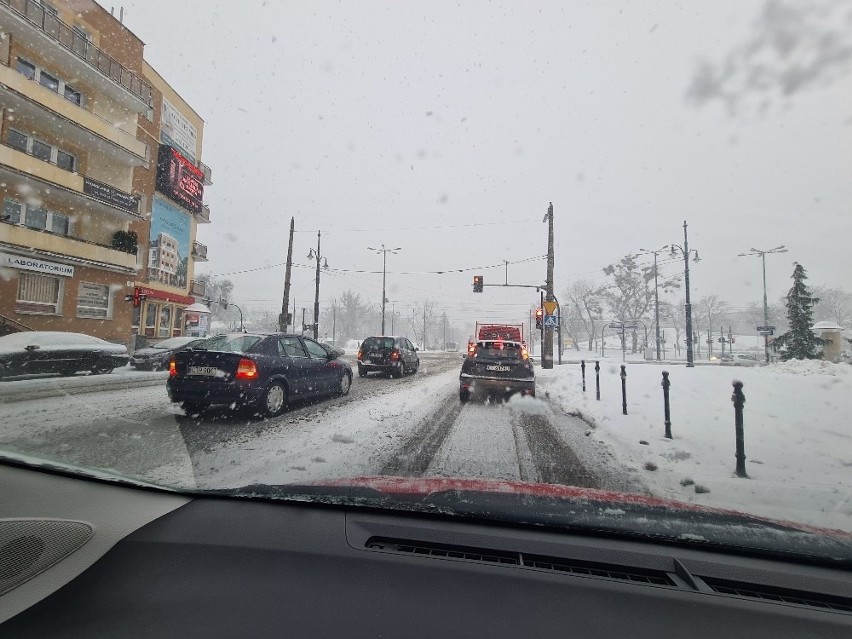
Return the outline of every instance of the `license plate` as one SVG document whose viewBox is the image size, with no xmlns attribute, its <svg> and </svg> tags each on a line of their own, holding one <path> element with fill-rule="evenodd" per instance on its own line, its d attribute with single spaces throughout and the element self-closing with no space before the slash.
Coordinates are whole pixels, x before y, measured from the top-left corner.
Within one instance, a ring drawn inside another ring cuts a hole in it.
<svg viewBox="0 0 852 639">
<path fill-rule="evenodd" d="M 493 365 L 488 365 L 490 366 L 486 366 L 486 370 L 490 371 L 501 372 L 506 372 L 510 370 L 511 370 L 511 368 L 507 366 Z"/>
<path fill-rule="evenodd" d="M 206 376 L 217 376 L 218 372 L 218 368 L 214 367 L 196 366 L 190 366 L 189 369 L 189 375 Z"/>
</svg>

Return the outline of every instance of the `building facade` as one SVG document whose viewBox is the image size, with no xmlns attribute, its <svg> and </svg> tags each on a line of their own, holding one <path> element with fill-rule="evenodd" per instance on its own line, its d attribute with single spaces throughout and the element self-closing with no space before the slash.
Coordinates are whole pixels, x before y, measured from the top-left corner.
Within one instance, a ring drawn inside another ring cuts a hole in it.
<svg viewBox="0 0 852 639">
<path fill-rule="evenodd" d="M 0 0 L 0 200 L 3 206 L 0 227 L 0 333 L 16 330 L 56 330 L 82 332 L 119 343 L 133 343 L 137 333 L 153 338 L 182 333 L 180 309 L 192 303 L 194 262 L 206 258 L 206 248 L 195 240 L 197 221 L 210 215 L 202 200 L 204 182 L 209 183 L 209 169 L 200 164 L 203 121 L 144 61 L 144 43 L 93 0 L 56 1 Z M 191 167 L 181 165 L 175 189 L 168 189 L 168 168 L 161 160 L 175 152 Z M 194 141 L 190 160 L 178 151 Z M 148 305 L 158 317 L 147 322 Z M 187 185 L 191 198 L 178 187 Z"/>
</svg>

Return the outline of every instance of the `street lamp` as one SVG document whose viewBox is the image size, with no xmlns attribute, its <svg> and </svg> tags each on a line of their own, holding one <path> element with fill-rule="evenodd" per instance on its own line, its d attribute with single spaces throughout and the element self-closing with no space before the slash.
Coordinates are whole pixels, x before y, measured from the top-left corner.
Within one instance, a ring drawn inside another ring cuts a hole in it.
<svg viewBox="0 0 852 639">
<path fill-rule="evenodd" d="M 386 257 L 387 253 L 397 254 L 402 248 L 398 247 L 391 249 L 387 249 L 383 243 L 380 249 L 369 247 L 367 249 L 383 255 L 383 277 L 382 300 L 382 314 L 381 331 L 382 335 L 385 335 L 385 309 L 387 300 L 386 295 Z"/>
<path fill-rule="evenodd" d="M 764 327 L 768 326 L 769 322 L 768 315 L 768 308 L 766 282 L 765 255 L 768 254 L 788 252 L 784 245 L 780 245 L 772 249 L 764 251 L 753 248 L 751 248 L 749 253 L 742 253 L 738 255 L 739 257 L 760 255 L 762 260 L 763 280 L 763 296 L 764 318 Z M 765 350 L 765 360 L 768 364 L 770 360 L 769 349 L 769 334 L 764 334 Z"/>
<path fill-rule="evenodd" d="M 323 260 L 323 268 L 328 268 L 327 260 L 321 256 L 320 251 L 321 232 L 318 230 L 318 237 L 317 250 L 310 249 L 307 259 L 316 259 L 315 292 L 314 313 L 313 330 L 313 335 L 314 339 L 318 339 L 319 307 L 320 275 L 320 261 Z"/>
<path fill-rule="evenodd" d="M 653 254 L 654 258 L 654 272 L 655 294 L 655 321 L 656 329 L 655 333 L 656 339 L 656 360 L 661 361 L 660 332 L 660 320 L 659 309 L 658 286 L 657 259 L 658 254 L 670 248 L 668 244 L 655 251 L 654 250 L 640 249 L 640 254 Z"/>
<path fill-rule="evenodd" d="M 683 224 L 684 234 L 684 245 L 671 244 L 670 254 L 674 257 L 678 251 L 682 254 L 684 259 L 685 279 L 685 315 L 687 347 L 687 367 L 694 367 L 693 347 L 692 322 L 690 296 L 689 273 L 689 263 L 690 253 L 694 253 L 694 262 L 699 263 L 700 259 L 697 251 L 688 249 L 687 224 L 685 220 Z"/>
</svg>

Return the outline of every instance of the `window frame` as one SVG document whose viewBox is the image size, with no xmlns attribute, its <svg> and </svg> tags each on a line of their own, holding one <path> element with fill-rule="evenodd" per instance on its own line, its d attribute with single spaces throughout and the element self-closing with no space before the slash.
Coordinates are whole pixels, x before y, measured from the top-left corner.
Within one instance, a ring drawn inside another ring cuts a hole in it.
<svg viewBox="0 0 852 639">
<path fill-rule="evenodd" d="M 305 349 L 311 359 L 315 359 L 328 360 L 328 351 L 320 344 L 312 339 L 306 338 L 302 338 L 302 341 L 304 344 Z M 313 345 L 320 351 L 324 354 L 321 356 L 317 353 L 312 352 L 310 347 Z"/>
<path fill-rule="evenodd" d="M 45 161 L 61 169 L 69 172 L 76 173 L 78 166 L 78 160 L 77 155 L 63 148 L 54 145 L 40 138 L 23 132 L 18 129 L 10 127 L 6 138 L 6 143 L 16 149 L 42 161 Z M 58 163 L 59 152 L 71 158 L 71 163 L 72 169 L 68 169 Z M 49 156 L 47 159 L 35 153 L 36 143 L 49 149 Z M 11 143 L 10 138 L 14 135 L 26 140 L 25 148 Z"/>
<path fill-rule="evenodd" d="M 84 107 L 85 94 L 81 91 L 71 86 L 61 77 L 49 71 L 25 58 L 17 55 L 14 69 L 29 79 L 38 83 L 49 90 L 65 98 L 69 101 L 79 106 Z M 57 83 L 55 89 L 42 81 L 42 75 L 46 75 Z M 91 42 L 91 37 L 85 34 L 86 50 Z M 67 92 L 69 89 L 77 99 L 72 99 Z M 25 67 L 27 71 L 22 71 L 21 66 Z M 85 35 L 81 29 L 80 36 Z"/>
<path fill-rule="evenodd" d="M 2 222 L 29 229 L 75 239 L 72 233 L 73 223 L 71 215 L 43 207 L 37 207 L 25 203 L 10 197 L 3 198 L 3 212 Z M 29 224 L 27 218 L 31 211 L 44 211 L 46 215 L 44 225 L 42 226 L 36 226 Z M 18 221 L 13 221 L 10 219 L 6 219 L 6 210 L 8 205 L 16 205 L 18 208 Z M 61 218 L 65 220 L 65 233 L 55 230 L 55 225 L 57 218 Z"/>
<path fill-rule="evenodd" d="M 62 307 L 64 299 L 65 287 L 65 282 L 63 277 L 44 274 L 36 272 L 20 271 L 18 275 L 18 283 L 16 288 L 15 313 L 26 315 L 40 315 L 63 316 Z M 56 303 L 48 303 L 39 301 L 22 299 L 21 294 L 21 287 L 23 282 L 30 278 L 42 278 L 53 280 L 57 283 L 56 296 Z M 25 309 L 21 308 L 21 304 L 28 305 L 34 305 L 53 306 L 53 311 L 47 310 L 39 310 Z"/>
</svg>

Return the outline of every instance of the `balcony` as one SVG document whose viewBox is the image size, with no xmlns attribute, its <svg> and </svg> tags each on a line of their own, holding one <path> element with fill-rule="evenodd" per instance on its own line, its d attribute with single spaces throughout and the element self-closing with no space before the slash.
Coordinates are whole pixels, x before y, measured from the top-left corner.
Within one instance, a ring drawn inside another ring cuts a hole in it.
<svg viewBox="0 0 852 639">
<path fill-rule="evenodd" d="M 117 101 L 125 107 L 137 113 L 145 112 L 153 103 L 151 87 L 136 74 L 115 60 L 67 24 L 45 10 L 40 3 L 33 0 L 0 0 L 0 15 L 9 16 L 3 22 L 3 28 L 28 48 L 40 51 L 42 57 L 48 59 L 63 59 L 67 61 L 63 66 Z"/>
<path fill-rule="evenodd" d="M 85 263 L 108 268 L 130 274 L 136 272 L 137 262 L 136 254 L 127 253 L 109 246 L 92 242 L 69 236 L 61 235 L 2 222 L 0 226 L 0 243 L 10 244 L 20 247 L 26 247 L 42 255 L 70 258 Z"/>
<path fill-rule="evenodd" d="M 99 152 L 113 161 L 130 167 L 144 165 L 148 151 L 146 144 L 113 124 L 24 75 L 13 68 L 0 65 L 0 88 L 5 88 L 3 95 L 4 106 L 21 118 L 26 118 L 45 123 L 46 128 L 62 133 L 63 138 L 81 147 Z"/>
<path fill-rule="evenodd" d="M 197 219 L 198 223 L 210 223 L 210 208 L 208 204 L 203 204 L 201 211 L 195 214 Z"/>
<path fill-rule="evenodd" d="M 207 246 L 197 241 L 193 243 L 192 250 L 192 256 L 195 261 L 208 262 L 207 253 Z"/>
<path fill-rule="evenodd" d="M 52 163 L 32 156 L 3 142 L 0 146 L 0 179 L 4 180 L 21 181 L 35 188 L 38 193 L 48 186 L 52 197 L 74 210 L 100 212 L 120 216 L 124 219 L 139 220 L 139 198 L 106 184 L 74 172 L 70 172 Z"/>
<path fill-rule="evenodd" d="M 212 171 L 209 166 L 200 161 L 199 167 L 202 172 L 204 176 L 203 179 L 203 183 L 205 186 L 209 186 L 213 184 L 212 181 Z"/>
<path fill-rule="evenodd" d="M 206 286 L 203 281 L 195 280 L 190 280 L 190 295 L 197 297 L 203 297 L 206 292 Z"/>
</svg>

